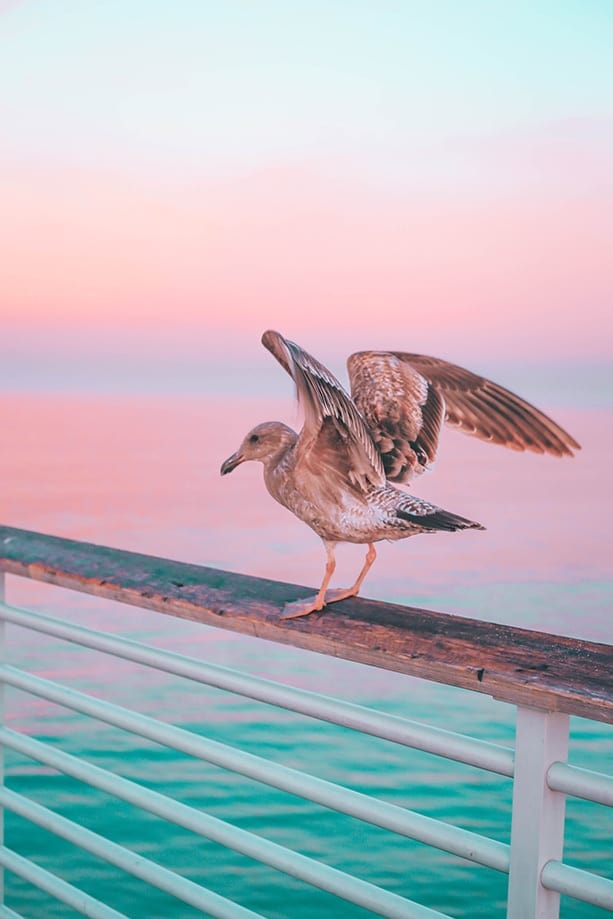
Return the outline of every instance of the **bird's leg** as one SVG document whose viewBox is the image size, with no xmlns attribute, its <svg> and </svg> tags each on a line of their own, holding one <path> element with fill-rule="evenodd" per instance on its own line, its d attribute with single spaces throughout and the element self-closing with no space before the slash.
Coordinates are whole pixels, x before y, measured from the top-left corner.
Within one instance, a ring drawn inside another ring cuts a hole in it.
<svg viewBox="0 0 613 919">
<path fill-rule="evenodd" d="M 358 595 L 359 591 L 366 576 L 376 558 L 376 551 L 373 544 L 369 543 L 365 561 L 356 581 L 351 588 L 334 590 L 327 592 L 327 587 L 335 570 L 336 564 L 334 553 L 335 543 L 325 542 L 326 549 L 328 557 L 323 582 L 316 597 L 301 601 L 286 604 L 282 619 L 290 619 L 308 615 L 313 612 L 320 611 L 325 605 Z"/>
<path fill-rule="evenodd" d="M 324 541 L 327 555 L 327 559 L 324 576 L 321 586 L 317 595 L 314 597 L 303 600 L 294 601 L 285 605 L 282 619 L 289 619 L 301 617 L 321 610 L 325 604 L 326 600 L 326 590 L 336 567 L 336 562 L 334 552 L 335 546 L 335 542 Z"/>
<path fill-rule="evenodd" d="M 326 597 L 326 604 L 339 601 L 345 599 L 358 595 L 361 586 L 368 572 L 372 566 L 376 558 L 376 551 L 373 544 L 369 542 L 366 558 L 363 566 L 354 585 L 351 588 L 334 590 L 329 592 Z"/>
</svg>

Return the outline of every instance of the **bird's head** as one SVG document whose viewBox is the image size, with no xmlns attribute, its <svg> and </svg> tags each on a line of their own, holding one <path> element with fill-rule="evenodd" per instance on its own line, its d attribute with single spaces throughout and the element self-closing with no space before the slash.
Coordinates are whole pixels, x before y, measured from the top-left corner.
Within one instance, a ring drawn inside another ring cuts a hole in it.
<svg viewBox="0 0 613 919">
<path fill-rule="evenodd" d="M 279 422 L 265 422 L 255 427 L 246 435 L 237 451 L 225 460 L 220 469 L 221 475 L 229 473 L 242 463 L 249 460 L 257 460 L 267 465 L 271 460 L 280 458 L 296 441 L 297 435 L 291 428 Z"/>
</svg>

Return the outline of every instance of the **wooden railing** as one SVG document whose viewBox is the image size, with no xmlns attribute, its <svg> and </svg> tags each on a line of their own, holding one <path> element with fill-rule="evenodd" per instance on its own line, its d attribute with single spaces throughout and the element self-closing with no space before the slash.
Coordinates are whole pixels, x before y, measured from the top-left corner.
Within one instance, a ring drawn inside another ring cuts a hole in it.
<svg viewBox="0 0 613 919">
<path fill-rule="evenodd" d="M 280 620 L 285 603 L 314 593 L 305 587 L 0 526 L 0 570 L 214 626 L 486 694 L 502 701 L 586 717 L 596 721 L 613 722 L 613 646 L 431 611 L 358 598 L 337 603 L 321 614 L 293 620 Z"/>
<path fill-rule="evenodd" d="M 558 915 L 560 892 L 613 909 L 613 882 L 563 864 L 564 800 L 567 793 L 606 804 L 613 804 L 613 779 L 573 767 L 566 762 L 569 714 L 613 724 L 613 646 L 364 599 L 347 600 L 309 618 L 282 620 L 283 605 L 311 593 L 307 588 L 0 526 L 0 572 L 33 579 L 206 624 L 486 694 L 519 707 L 515 752 L 471 738 L 376 714 L 356 706 L 249 677 L 220 675 L 201 663 L 6 606 L 2 607 L 2 619 L 74 641 L 276 704 L 514 777 L 513 821 L 510 847 L 448 827 L 420 829 L 419 819 L 388 814 L 382 801 L 374 823 L 402 827 L 396 830 L 510 873 L 508 919 L 552 919 Z M 361 809 L 342 789 L 321 791 L 317 780 L 303 776 L 304 795 L 351 813 Z M 4 666 L 2 681 L 51 698 L 68 699 L 55 685 Z M 405 910 L 382 894 L 380 915 L 426 916 L 425 908 L 408 902 Z M 277 787 L 300 788 L 300 780 L 280 772 Z M 28 744 L 3 731 L 4 742 L 19 749 Z M 5 790 L 1 804 L 27 809 Z M 79 710 L 98 712 L 93 703 L 74 701 Z M 5 853 L 4 865 L 14 864 L 13 855 Z"/>
</svg>

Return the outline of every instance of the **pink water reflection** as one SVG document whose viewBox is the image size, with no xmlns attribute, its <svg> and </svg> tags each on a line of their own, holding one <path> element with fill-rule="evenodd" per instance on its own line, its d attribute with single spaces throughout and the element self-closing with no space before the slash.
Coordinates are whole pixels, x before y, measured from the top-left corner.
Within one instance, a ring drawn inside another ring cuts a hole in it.
<svg viewBox="0 0 613 919">
<path fill-rule="evenodd" d="M 0 456 L 0 520 L 6 524 L 299 583 L 318 585 L 324 564 L 320 539 L 267 496 L 259 466 L 248 463 L 223 480 L 219 477 L 219 463 L 235 449 L 246 430 L 259 421 L 274 418 L 297 424 L 291 397 L 276 399 L 71 395 L 3 394 L 0 398 L 0 417 L 7 447 Z M 497 582 L 544 581 L 562 584 L 610 576 L 611 566 L 609 528 L 611 491 L 608 479 L 613 444 L 611 414 L 605 411 L 556 411 L 556 418 L 582 443 L 584 450 L 572 460 L 517 454 L 486 445 L 451 431 L 446 432 L 436 467 L 413 485 L 413 491 L 447 508 L 482 522 L 488 531 L 418 537 L 395 544 L 380 544 L 379 558 L 364 587 L 367 596 L 437 604 L 437 597 L 449 589 Z M 362 547 L 340 547 L 336 581 L 340 584 L 353 578 L 362 561 Z"/>
</svg>

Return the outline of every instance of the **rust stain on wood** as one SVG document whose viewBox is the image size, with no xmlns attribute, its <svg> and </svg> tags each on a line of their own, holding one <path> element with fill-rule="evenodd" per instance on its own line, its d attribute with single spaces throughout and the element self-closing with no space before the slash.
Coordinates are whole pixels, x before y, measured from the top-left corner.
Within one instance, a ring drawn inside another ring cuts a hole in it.
<svg viewBox="0 0 613 919">
<path fill-rule="evenodd" d="M 0 570 L 190 620 L 491 695 L 503 701 L 560 711 L 613 723 L 613 646 L 420 609 L 364 599 L 347 600 L 308 618 L 282 621 L 280 617 L 286 602 L 309 595 L 314 590 L 304 587 L 6 527 L 0 527 Z"/>
</svg>

